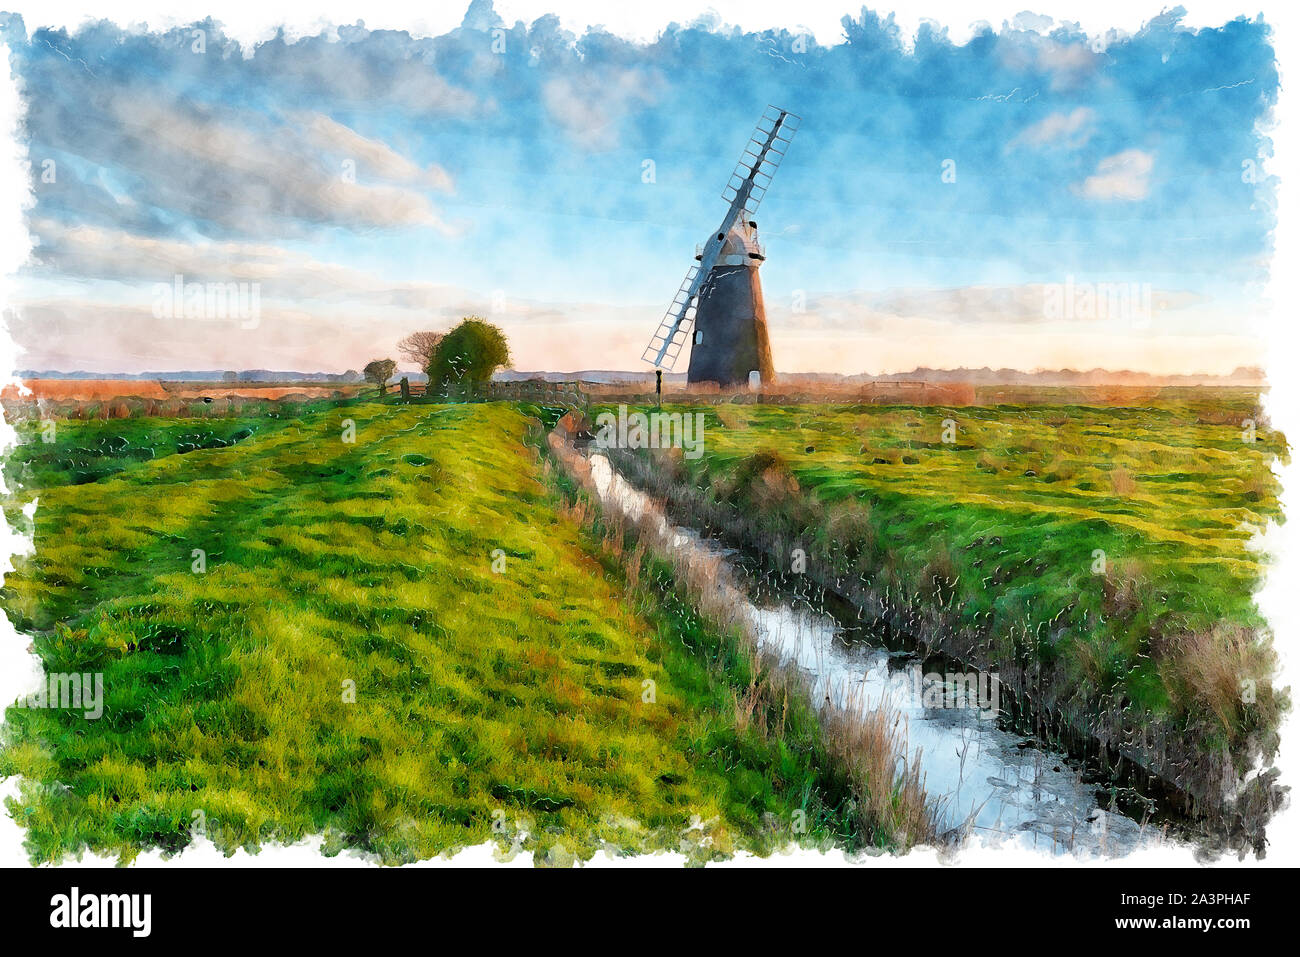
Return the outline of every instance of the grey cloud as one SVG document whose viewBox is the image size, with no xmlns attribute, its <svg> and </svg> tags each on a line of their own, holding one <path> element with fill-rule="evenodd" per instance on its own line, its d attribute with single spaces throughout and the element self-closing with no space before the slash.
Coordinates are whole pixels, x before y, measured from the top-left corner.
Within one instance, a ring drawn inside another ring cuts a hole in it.
<svg viewBox="0 0 1300 957">
<path fill-rule="evenodd" d="M 133 207 L 162 209 L 206 223 L 225 235 L 292 235 L 309 226 L 371 227 L 429 225 L 450 231 L 420 188 L 450 189 L 450 178 L 437 166 L 422 170 L 384 144 L 366 138 L 320 114 L 275 119 L 250 110 L 220 109 L 182 99 L 168 100 L 136 87 L 86 86 L 87 101 L 78 109 L 67 101 L 32 108 L 33 139 L 50 148 L 78 155 L 90 162 L 122 171 L 121 189 Z M 122 196 L 110 203 L 103 198 L 104 186 L 88 182 L 81 190 L 99 197 L 63 197 L 71 208 L 119 211 L 112 221 L 121 222 Z M 354 158 L 358 175 L 351 182 L 341 161 Z"/>
</svg>

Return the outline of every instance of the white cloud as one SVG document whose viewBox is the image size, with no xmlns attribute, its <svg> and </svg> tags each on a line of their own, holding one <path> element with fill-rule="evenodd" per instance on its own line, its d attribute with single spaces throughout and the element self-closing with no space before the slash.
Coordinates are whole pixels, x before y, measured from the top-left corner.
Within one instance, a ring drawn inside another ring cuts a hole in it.
<svg viewBox="0 0 1300 957">
<path fill-rule="evenodd" d="M 1154 166 L 1154 155 L 1138 149 L 1130 149 L 1105 158 L 1099 162 L 1095 174 L 1084 180 L 1079 189 L 1082 194 L 1091 199 L 1106 201 L 1116 200 L 1137 201 L 1147 198 L 1150 190 L 1149 176 Z"/>
<path fill-rule="evenodd" d="M 357 174 L 362 177 L 371 177 L 384 182 L 420 185 L 450 193 L 453 188 L 451 175 L 439 165 L 433 164 L 423 169 L 382 142 L 368 138 L 322 114 L 306 113 L 293 118 L 301 126 L 308 140 L 322 150 L 334 156 L 355 161 L 358 166 Z"/>
<path fill-rule="evenodd" d="M 237 320 L 159 318 L 152 314 L 150 288 L 146 287 L 130 302 L 110 302 L 93 296 L 34 298 L 15 303 L 5 316 L 11 336 L 22 354 L 19 368 L 124 372 L 209 368 L 263 368 L 338 372 L 359 366 L 377 355 L 396 355 L 396 341 L 416 329 L 448 329 L 466 315 L 478 314 L 499 325 L 509 338 L 515 369 L 641 368 L 639 357 L 657 317 L 658 308 L 576 303 L 554 304 L 512 299 L 497 306 L 486 296 L 447 286 L 427 290 L 424 304 L 418 308 L 397 304 L 377 306 L 349 301 L 335 304 L 261 298 L 259 321 L 250 327 Z"/>
<path fill-rule="evenodd" d="M 1153 320 L 1206 304 L 1205 296 L 1188 291 L 1151 287 L 1122 277 L 1109 282 L 1094 282 L 1063 276 L 1060 283 L 992 284 L 942 288 L 892 288 L 879 291 L 808 295 L 805 311 L 796 314 L 790 307 L 769 297 L 767 307 L 769 318 L 777 325 L 810 331 L 877 328 L 896 319 L 934 321 L 957 326 L 1020 325 L 1052 321 L 1048 306 L 1053 296 L 1072 296 L 1076 301 L 1088 291 L 1096 297 L 1097 319 L 1114 318 L 1107 315 L 1113 296 L 1127 296 L 1138 308 L 1150 304 Z M 1076 317 L 1079 322 L 1095 321 L 1080 314 Z M 1183 311 L 1179 321 L 1188 321 Z"/>
<path fill-rule="evenodd" d="M 1039 71 L 1045 74 L 1053 91 L 1062 91 L 1077 88 L 1085 84 L 1096 72 L 1104 57 L 1081 38 L 1062 41 L 1043 34 L 1042 25 L 1031 13 L 1030 20 L 1016 26 L 1031 32 L 1019 33 L 1002 33 L 997 49 L 998 61 L 1007 68 L 1017 71 Z"/>
<path fill-rule="evenodd" d="M 33 254 L 41 267 L 79 280 L 96 279 L 140 285 L 147 292 L 155 283 L 170 282 L 175 274 L 182 274 L 189 281 L 221 282 L 240 281 L 261 283 L 262 297 L 321 303 L 351 302 L 414 309 L 435 309 L 467 297 L 462 289 L 427 282 L 383 280 L 364 272 L 264 243 L 209 241 L 188 242 L 90 226 L 68 226 L 44 219 L 31 224 L 40 244 Z"/>
<path fill-rule="evenodd" d="M 636 108 L 654 102 L 661 80 L 656 73 L 639 70 L 617 70 L 606 68 L 548 80 L 542 87 L 542 101 L 551 119 L 568 132 L 579 145 L 592 150 L 612 149 L 618 145 L 619 135 L 618 123 Z"/>
<path fill-rule="evenodd" d="M 359 39 L 365 31 L 347 27 L 349 42 L 324 42 L 309 38 L 300 41 L 261 43 L 249 62 L 256 73 L 270 81 L 283 83 L 324 96 L 340 107 L 380 112 L 392 107 L 421 116 L 468 116 L 483 106 L 473 91 L 455 86 L 441 76 L 423 41 L 393 32 L 377 31 Z"/>
<path fill-rule="evenodd" d="M 188 194 L 193 213 L 247 233 L 268 229 L 267 216 L 332 224 L 385 226 L 428 225 L 445 228 L 424 194 L 396 186 L 349 181 L 340 166 L 331 167 L 305 137 L 291 127 L 267 130 L 258 124 L 184 108 L 184 104 L 142 100 L 135 96 L 119 96 L 113 101 L 114 115 L 122 130 L 153 146 L 150 174 L 155 188 L 165 189 L 182 210 Z M 364 139 L 335 123 L 335 132 L 345 130 L 357 140 Z M 372 156 L 383 145 L 371 143 Z"/>
<path fill-rule="evenodd" d="M 1045 34 L 1051 29 L 1055 22 L 1051 16 L 1035 14 L 1029 11 L 1024 11 L 1017 14 L 1012 20 L 1012 25 L 1017 29 Z"/>
<path fill-rule="evenodd" d="M 1079 107 L 1069 113 L 1052 113 L 1042 120 L 1023 129 L 1008 145 L 1008 149 L 1020 146 L 1036 148 L 1053 147 L 1076 149 L 1086 144 L 1093 132 L 1094 111 L 1087 107 Z"/>
<path fill-rule="evenodd" d="M 396 340 L 419 328 L 448 328 L 465 315 L 484 315 L 508 332 L 517 361 L 533 368 L 577 368 L 592 364 L 592 342 L 599 340 L 618 365 L 633 366 L 661 311 L 662 305 L 622 306 L 580 302 L 548 303 L 511 296 L 504 299 L 460 286 L 388 279 L 269 243 L 226 241 L 187 241 L 90 226 L 68 226 L 48 219 L 30 224 L 40 243 L 35 254 L 42 266 L 22 277 L 8 322 L 9 334 L 24 353 L 23 366 L 41 369 L 123 371 L 190 368 L 270 368 L 339 371 L 395 349 Z M 162 318 L 151 313 L 158 285 L 170 285 L 178 272 L 186 282 L 258 282 L 261 315 L 252 329 L 237 321 Z M 64 275 L 77 278 L 76 294 L 68 296 Z"/>
<path fill-rule="evenodd" d="M 1061 43 L 1051 39 L 1042 41 L 1038 48 L 1038 65 L 1052 75 L 1051 86 L 1053 90 L 1066 90 L 1080 86 L 1095 72 L 1101 61 L 1101 55 L 1082 42 Z"/>
</svg>

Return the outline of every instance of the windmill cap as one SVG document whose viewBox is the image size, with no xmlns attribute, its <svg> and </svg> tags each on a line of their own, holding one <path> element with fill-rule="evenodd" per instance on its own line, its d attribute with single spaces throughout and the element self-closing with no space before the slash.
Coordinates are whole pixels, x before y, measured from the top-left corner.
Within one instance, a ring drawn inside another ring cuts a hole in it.
<svg viewBox="0 0 1300 957">
<path fill-rule="evenodd" d="M 730 266 L 752 264 L 764 261 L 766 257 L 764 248 L 757 240 L 757 224 L 754 220 L 746 221 L 738 220 L 726 234 L 718 234 L 724 241 L 716 264 Z M 702 260 L 703 252 L 703 244 L 696 247 L 696 261 Z"/>
</svg>

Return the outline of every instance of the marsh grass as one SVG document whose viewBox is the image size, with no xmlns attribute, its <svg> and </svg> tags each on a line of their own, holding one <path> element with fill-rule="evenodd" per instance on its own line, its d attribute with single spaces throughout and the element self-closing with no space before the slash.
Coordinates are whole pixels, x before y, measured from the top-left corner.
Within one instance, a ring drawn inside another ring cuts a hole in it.
<svg viewBox="0 0 1300 957">
<path fill-rule="evenodd" d="M 854 783 L 855 809 L 861 827 L 867 831 L 892 836 L 893 843 L 904 848 L 919 844 L 933 844 L 939 841 L 942 807 L 926 792 L 919 751 L 908 758 L 906 732 L 900 716 L 883 707 L 864 709 L 854 695 L 845 704 L 824 709 L 822 724 L 827 747 L 834 761 L 845 770 Z"/>
<path fill-rule="evenodd" d="M 1109 480 L 1111 488 L 1116 495 L 1124 497 L 1130 496 L 1137 490 L 1137 484 L 1132 472 L 1122 466 L 1117 466 L 1109 472 Z"/>
<path fill-rule="evenodd" d="M 1271 681 L 1258 681 L 1259 676 L 1271 677 L 1277 669 L 1276 654 L 1270 644 L 1248 629 L 1220 624 L 1201 631 L 1182 633 L 1162 640 L 1159 650 L 1162 678 L 1172 695 L 1196 701 L 1199 721 L 1212 736 L 1229 742 L 1237 729 L 1247 724 L 1269 729 L 1276 728 L 1282 712 L 1287 705 L 1286 696 L 1273 688 Z"/>
</svg>

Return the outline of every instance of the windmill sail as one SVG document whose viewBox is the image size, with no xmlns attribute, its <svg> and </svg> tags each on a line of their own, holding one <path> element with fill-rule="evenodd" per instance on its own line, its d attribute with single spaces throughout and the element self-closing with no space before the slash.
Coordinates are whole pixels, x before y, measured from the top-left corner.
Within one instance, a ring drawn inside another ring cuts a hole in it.
<svg viewBox="0 0 1300 957">
<path fill-rule="evenodd" d="M 643 353 L 643 360 L 658 368 L 673 369 L 684 345 L 688 339 L 697 313 L 701 289 L 710 277 L 733 231 L 751 219 L 766 192 L 800 122 L 800 117 L 770 105 L 764 112 L 743 152 L 722 194 L 730 207 L 720 227 L 701 248 L 697 264 L 690 268 L 677 293 Z"/>
<path fill-rule="evenodd" d="M 670 372 L 675 365 L 678 355 L 689 334 L 696 310 L 696 300 L 699 289 L 699 278 L 703 273 L 700 265 L 691 265 L 667 312 L 643 354 L 643 360 L 657 367 L 667 366 Z"/>
<path fill-rule="evenodd" d="M 732 211 L 743 210 L 747 217 L 753 216 L 791 142 L 800 122 L 799 117 L 774 107 L 768 107 L 756 127 L 722 194 L 722 198 L 732 206 Z"/>
</svg>

